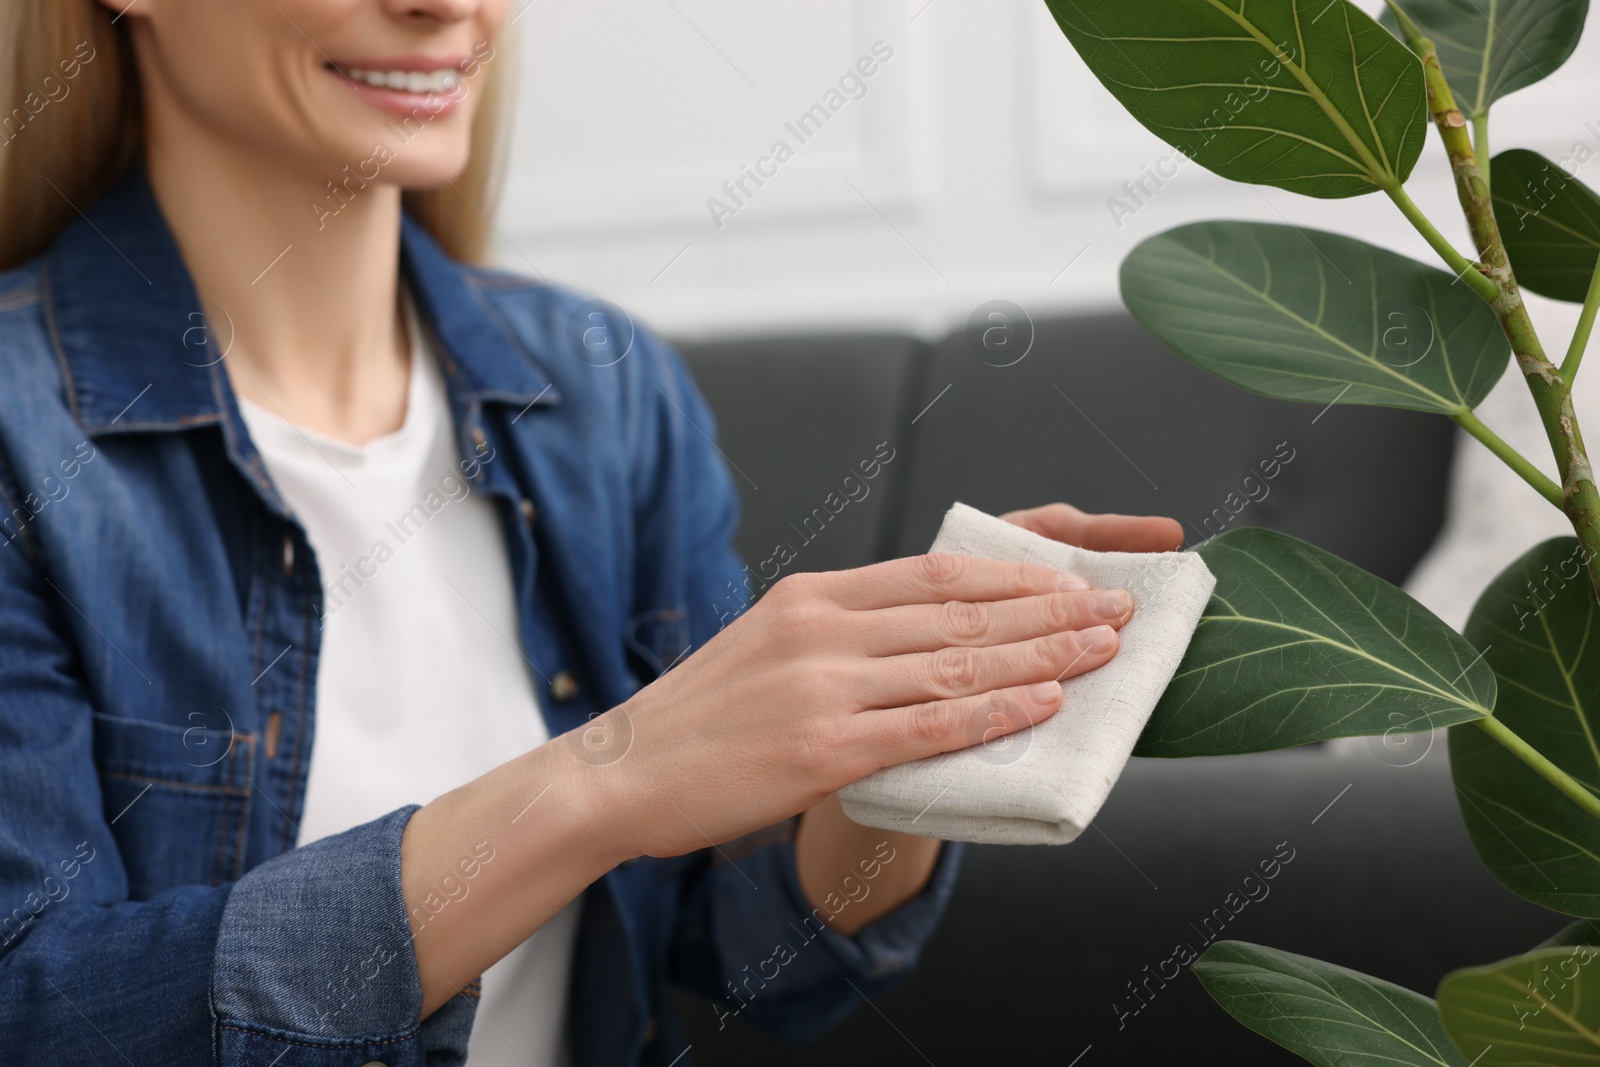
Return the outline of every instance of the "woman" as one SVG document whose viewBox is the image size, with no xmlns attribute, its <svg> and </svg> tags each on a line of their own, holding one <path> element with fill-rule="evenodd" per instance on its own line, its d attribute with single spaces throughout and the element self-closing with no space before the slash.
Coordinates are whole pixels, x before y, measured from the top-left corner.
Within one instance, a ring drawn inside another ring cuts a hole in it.
<svg viewBox="0 0 1600 1067">
<path fill-rule="evenodd" d="M 558 288 L 479 268 L 493 183 L 504 0 L 12 0 L 10 87 L 18 105 L 0 121 L 0 362 L 0 528 L 0 1047 L 5 1063 L 452 1064 L 599 1063 L 689 1063 L 663 989 L 671 980 L 779 1036 L 810 1036 L 905 974 L 950 892 L 956 849 L 849 823 L 832 794 L 871 771 L 1023 727 L 1057 710 L 1060 680 L 1110 659 L 1129 600 L 1043 568 L 930 556 L 783 580 L 732 624 L 718 617 L 741 567 L 728 545 L 737 505 L 701 400 L 671 351 L 641 332 L 621 359 L 595 359 L 591 341 L 620 338 L 622 323 Z M 1011 516 L 1039 532 L 1098 548 L 1167 549 L 1182 538 L 1171 520 L 1089 516 L 1059 504 Z"/>
</svg>

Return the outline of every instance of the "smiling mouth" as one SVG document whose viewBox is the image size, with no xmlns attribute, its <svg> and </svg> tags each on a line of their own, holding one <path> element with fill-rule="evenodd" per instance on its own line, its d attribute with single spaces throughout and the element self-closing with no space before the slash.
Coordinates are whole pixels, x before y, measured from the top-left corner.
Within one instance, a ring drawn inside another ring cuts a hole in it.
<svg viewBox="0 0 1600 1067">
<path fill-rule="evenodd" d="M 414 94 L 435 94 L 450 95 L 461 85 L 461 74 L 457 69 L 445 68 L 428 71 L 406 70 L 382 70 L 340 65 L 329 63 L 327 68 L 355 82 L 376 88 Z"/>
</svg>

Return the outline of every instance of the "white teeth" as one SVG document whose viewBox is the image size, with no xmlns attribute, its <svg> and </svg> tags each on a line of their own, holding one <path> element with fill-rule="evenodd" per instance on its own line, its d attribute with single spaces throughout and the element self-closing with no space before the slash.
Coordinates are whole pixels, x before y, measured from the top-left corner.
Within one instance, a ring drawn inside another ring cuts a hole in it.
<svg viewBox="0 0 1600 1067">
<path fill-rule="evenodd" d="M 404 91 L 417 94 L 433 93 L 450 94 L 459 86 L 459 75 L 455 70 L 447 69 L 430 72 L 406 71 L 377 71 L 351 67 L 340 69 L 352 79 L 377 87 Z"/>
</svg>

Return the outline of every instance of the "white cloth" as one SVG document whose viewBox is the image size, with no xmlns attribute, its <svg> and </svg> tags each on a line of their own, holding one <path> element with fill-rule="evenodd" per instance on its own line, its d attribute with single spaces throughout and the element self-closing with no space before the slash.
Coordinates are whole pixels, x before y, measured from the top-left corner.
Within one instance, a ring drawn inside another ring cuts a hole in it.
<svg viewBox="0 0 1600 1067">
<path fill-rule="evenodd" d="M 297 844 L 304 844 L 366 822 L 409 803 L 426 803 L 549 739 L 528 666 L 513 643 L 520 631 L 505 536 L 491 501 L 473 491 L 462 474 L 444 382 L 408 302 L 407 319 L 413 355 L 403 427 L 359 447 L 298 428 L 281 415 L 240 395 L 241 414 L 270 474 L 307 532 L 324 587 L 324 614 L 316 692 L 315 734 Z M 481 977 L 481 998 L 469 1048 L 469 1067 L 520 1067 L 566 1063 L 565 1005 L 580 902 L 575 901 Z M 471 863 L 492 853 L 463 838 L 461 859 Z M 439 894 L 470 902 L 471 880 L 462 878 L 467 896 L 454 884 Z"/>
<path fill-rule="evenodd" d="M 1063 710 L 1037 725 L 972 747 L 881 770 L 841 790 L 844 812 L 854 821 L 869 826 L 952 840 L 1001 844 L 1062 844 L 1072 841 L 1093 820 L 1129 758 L 1139 734 L 1182 659 L 1216 581 L 1201 557 L 1192 552 L 1148 553 L 1096 552 L 1061 544 L 959 503 L 949 509 L 931 551 L 1045 565 L 1079 575 L 1100 588 L 1127 588 L 1134 602 L 1135 613 L 1121 631 L 1119 651 L 1106 665 L 1063 681 Z"/>
</svg>

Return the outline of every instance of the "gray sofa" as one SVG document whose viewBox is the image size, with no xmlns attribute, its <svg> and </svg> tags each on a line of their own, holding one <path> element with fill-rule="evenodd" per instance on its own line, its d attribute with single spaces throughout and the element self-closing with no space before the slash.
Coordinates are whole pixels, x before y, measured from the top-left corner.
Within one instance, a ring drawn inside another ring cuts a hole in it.
<svg viewBox="0 0 1600 1067">
<path fill-rule="evenodd" d="M 1403 750 L 1317 747 L 1245 757 L 1131 763 L 1095 824 L 1077 843 L 1061 848 L 969 847 L 958 891 L 915 976 L 810 1047 L 782 1047 L 686 995 L 680 1005 L 700 1064 L 1217 1064 L 1301 1062 L 1231 1022 L 1187 972 L 1162 980 L 1175 944 L 1241 937 L 1328 959 L 1428 992 L 1446 969 L 1522 951 L 1560 927 L 1560 918 L 1511 896 L 1478 864 L 1457 812 L 1443 745 L 1420 738 Z M 951 500 L 994 511 L 1064 499 L 1089 510 L 1169 514 L 1184 523 L 1191 544 L 1236 525 L 1270 526 L 1321 545 L 1396 583 L 1403 580 L 1437 535 L 1455 435 L 1448 421 L 1396 410 L 1290 404 L 1246 394 L 1189 366 L 1118 311 L 1038 323 L 997 352 L 969 329 L 930 345 L 896 335 L 811 336 L 678 344 L 714 410 L 745 508 L 737 543 L 751 565 L 788 558 L 784 571 L 842 568 L 925 550 Z M 1221 902 L 1260 861 L 1291 853 L 1266 896 L 1232 915 Z M 886 444 L 893 454 L 869 482 L 855 473 Z"/>
</svg>

